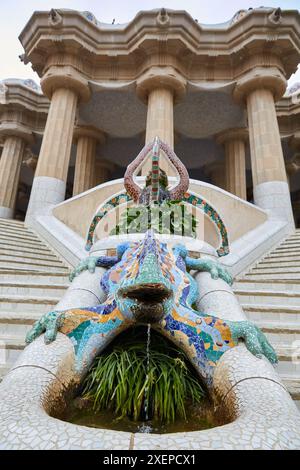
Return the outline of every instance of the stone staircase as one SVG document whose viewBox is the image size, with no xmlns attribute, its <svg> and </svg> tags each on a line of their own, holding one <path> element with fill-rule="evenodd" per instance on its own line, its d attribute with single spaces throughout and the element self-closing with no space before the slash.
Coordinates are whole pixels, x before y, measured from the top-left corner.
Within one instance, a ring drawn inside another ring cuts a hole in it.
<svg viewBox="0 0 300 470">
<path fill-rule="evenodd" d="M 297 230 L 290 236 L 258 262 L 245 274 L 235 282 L 234 287 L 235 292 L 248 318 L 259 326 L 265 333 L 278 354 L 279 362 L 276 367 L 280 375 L 296 402 L 300 406 L 300 230 Z"/>
<path fill-rule="evenodd" d="M 43 240 L 30 229 L 26 228 L 22 222 L 4 219 L 0 219 L 0 377 L 4 375 L 11 366 L 24 346 L 24 341 L 26 333 L 34 322 L 44 313 L 52 309 L 62 296 L 68 285 L 69 268 L 52 250 Z"/>
<path fill-rule="evenodd" d="M 0 378 L 5 374 L 24 347 L 24 341 L 26 333 L 41 315 L 52 309 L 62 296 L 68 285 L 69 268 L 41 238 L 30 229 L 26 228 L 22 222 L 0 219 Z M 279 359 L 278 371 L 295 400 L 300 404 L 300 229 L 293 234 L 257 263 L 245 274 L 235 282 L 234 289 L 249 319 L 262 328 L 277 351 Z M 298 363 L 292 360 L 293 353 L 297 355 Z"/>
</svg>

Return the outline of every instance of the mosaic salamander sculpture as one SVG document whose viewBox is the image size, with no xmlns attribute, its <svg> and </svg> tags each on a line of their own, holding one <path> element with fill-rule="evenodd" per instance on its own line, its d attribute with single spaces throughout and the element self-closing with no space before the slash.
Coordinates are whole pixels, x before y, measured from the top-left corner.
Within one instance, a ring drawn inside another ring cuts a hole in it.
<svg viewBox="0 0 300 470">
<path fill-rule="evenodd" d="M 58 331 L 67 335 L 74 343 L 78 373 L 83 374 L 89 369 L 95 358 L 107 345 L 114 338 L 122 331 L 136 324 L 151 324 L 153 328 L 170 339 L 180 348 L 184 350 L 202 378 L 210 385 L 217 362 L 224 353 L 237 345 L 239 340 L 243 340 L 251 353 L 258 357 L 264 356 L 272 363 L 277 362 L 276 354 L 265 336 L 257 326 L 247 321 L 225 321 L 212 315 L 208 316 L 197 311 L 195 306 L 198 296 L 198 288 L 197 283 L 189 271 L 205 271 L 211 274 L 212 281 L 219 278 L 232 285 L 232 278 L 221 264 L 211 259 L 195 259 L 188 256 L 186 248 L 182 245 L 175 245 L 172 249 L 157 240 L 152 230 L 149 230 L 142 241 L 118 245 L 116 256 L 90 257 L 82 261 L 71 275 L 71 279 L 88 269 L 92 274 L 97 266 L 108 268 L 99 281 L 107 296 L 104 303 L 95 307 L 83 306 L 63 311 L 53 311 L 46 314 L 35 324 L 25 340 L 29 343 L 45 332 L 45 343 L 54 342 Z"/>
</svg>

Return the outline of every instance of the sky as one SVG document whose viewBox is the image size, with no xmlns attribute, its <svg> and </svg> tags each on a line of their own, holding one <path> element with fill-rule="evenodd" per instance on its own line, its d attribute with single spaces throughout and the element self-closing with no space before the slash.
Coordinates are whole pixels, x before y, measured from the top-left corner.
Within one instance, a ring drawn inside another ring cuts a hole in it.
<svg viewBox="0 0 300 470">
<path fill-rule="evenodd" d="M 138 11 L 164 7 L 173 9 L 186 10 L 201 23 L 208 24 L 215 24 L 227 21 L 239 10 L 251 7 L 267 6 L 280 7 L 284 9 L 300 9 L 300 0 L 212 0 L 111 0 L 107 1 L 95 0 L 0 0 L 1 13 L 0 26 L 1 59 L 0 66 L 0 80 L 6 78 L 33 78 L 38 84 L 39 78 L 32 70 L 30 64 L 24 65 L 20 60 L 18 56 L 24 52 L 17 37 L 35 10 L 44 10 L 48 11 L 52 8 L 68 8 L 81 11 L 91 11 L 100 22 L 111 23 L 114 18 L 116 23 L 125 23 L 131 20 Z M 300 66 L 297 72 L 289 79 L 289 86 L 300 80 Z"/>
</svg>

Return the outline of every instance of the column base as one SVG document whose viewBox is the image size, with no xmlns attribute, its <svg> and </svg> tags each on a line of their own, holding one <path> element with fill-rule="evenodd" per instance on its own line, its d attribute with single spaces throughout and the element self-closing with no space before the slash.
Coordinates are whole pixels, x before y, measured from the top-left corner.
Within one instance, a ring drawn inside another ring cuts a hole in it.
<svg viewBox="0 0 300 470">
<path fill-rule="evenodd" d="M 1 206 L 0 207 L 0 218 L 9 219 L 13 219 L 14 211 L 13 209 L 7 207 Z"/>
<path fill-rule="evenodd" d="M 254 200 L 255 204 L 263 209 L 270 211 L 272 217 L 277 219 L 284 220 L 288 222 L 294 226 L 294 220 L 291 202 L 290 192 L 289 188 L 288 183 L 281 181 L 272 181 L 263 183 L 262 183 L 253 188 L 253 192 Z"/>
<path fill-rule="evenodd" d="M 38 177 L 35 177 L 33 183 L 28 208 L 27 210 L 25 222 L 28 222 L 29 219 L 41 215 L 48 215 L 53 207 L 61 202 L 65 200 L 66 183 L 59 179 L 51 177 L 42 176 Z"/>
</svg>

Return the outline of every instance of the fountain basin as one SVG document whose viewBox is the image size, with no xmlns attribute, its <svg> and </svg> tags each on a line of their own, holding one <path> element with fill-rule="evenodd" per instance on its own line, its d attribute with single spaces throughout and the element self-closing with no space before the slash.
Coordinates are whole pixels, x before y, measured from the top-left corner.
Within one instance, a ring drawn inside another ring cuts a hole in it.
<svg viewBox="0 0 300 470">
<path fill-rule="evenodd" d="M 4 379 L 0 386 L 0 441 L 3 449 L 173 449 L 294 449 L 300 448 L 300 418 L 297 409 L 273 368 L 265 359 L 256 359 L 242 344 L 226 352 L 217 364 L 214 376 L 212 392 L 215 405 L 223 408 L 227 416 L 232 422 L 226 425 L 200 431 L 160 434 L 136 433 L 90 428 L 69 423 L 51 417 L 50 414 L 64 408 L 69 395 L 79 383 L 74 367 L 75 356 L 72 341 L 59 332 L 56 342 L 45 346 L 43 336 L 27 347 L 13 368 Z"/>
</svg>

